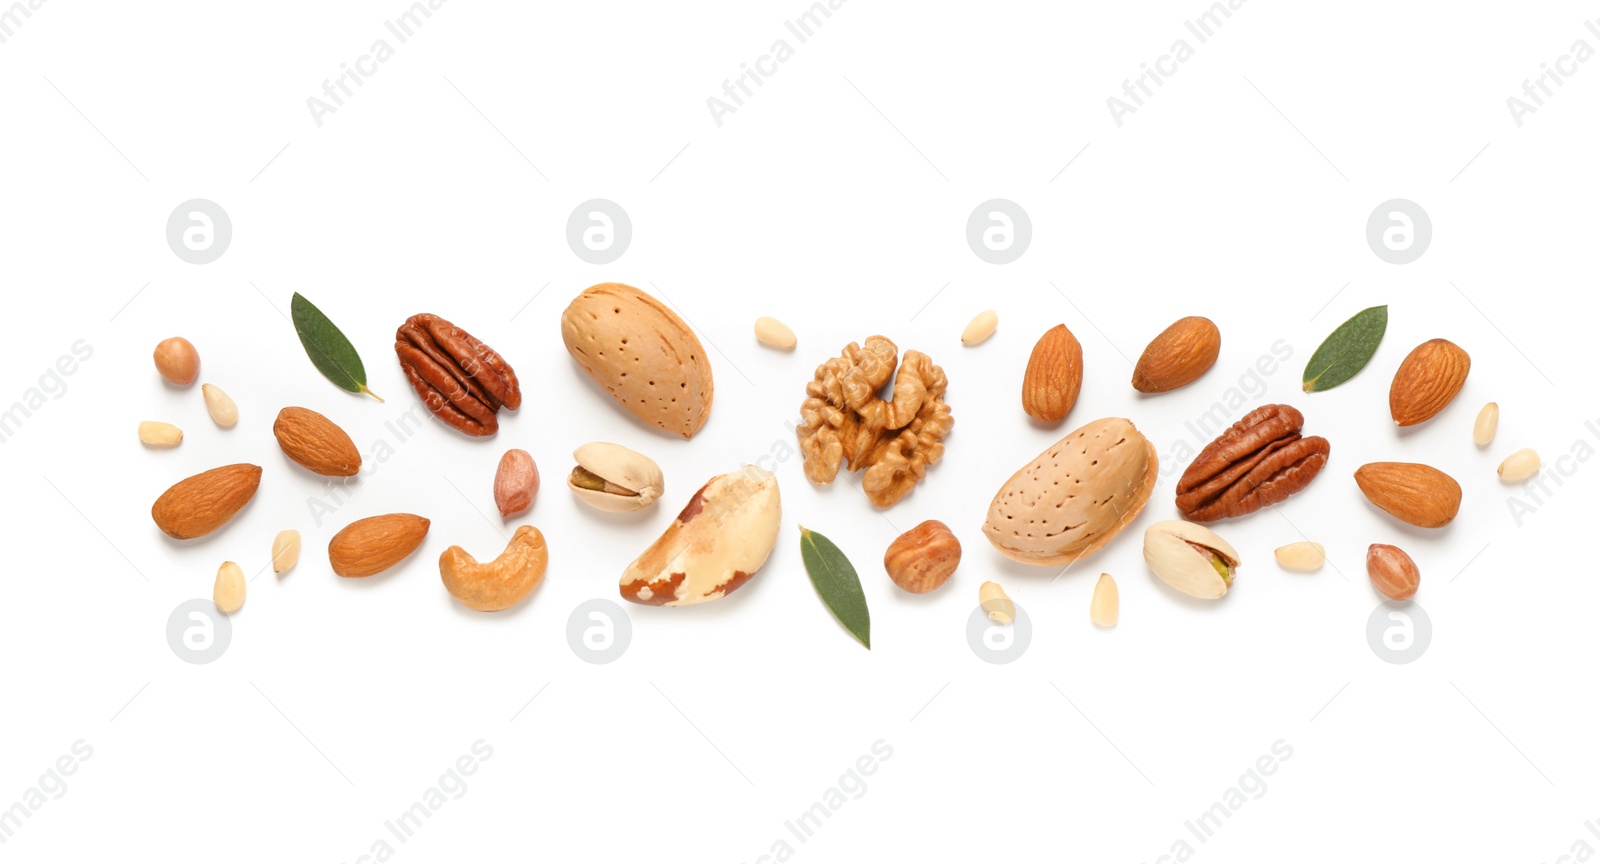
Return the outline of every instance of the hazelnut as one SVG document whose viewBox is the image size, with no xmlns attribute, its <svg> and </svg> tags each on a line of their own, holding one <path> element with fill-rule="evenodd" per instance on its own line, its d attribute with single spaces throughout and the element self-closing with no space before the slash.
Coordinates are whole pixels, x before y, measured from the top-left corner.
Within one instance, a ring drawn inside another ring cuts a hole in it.
<svg viewBox="0 0 1600 864">
<path fill-rule="evenodd" d="M 181 387 L 190 385 L 196 380 L 199 370 L 199 355 L 193 344 L 181 337 L 172 337 L 159 342 L 153 353 L 154 363 L 161 376 L 173 384 Z"/>
<path fill-rule="evenodd" d="M 948 527 L 940 521 L 929 519 L 897 538 L 885 553 L 884 566 L 892 581 L 903 590 L 915 594 L 928 593 L 945 584 L 958 567 L 961 555 L 960 543 Z"/>
</svg>

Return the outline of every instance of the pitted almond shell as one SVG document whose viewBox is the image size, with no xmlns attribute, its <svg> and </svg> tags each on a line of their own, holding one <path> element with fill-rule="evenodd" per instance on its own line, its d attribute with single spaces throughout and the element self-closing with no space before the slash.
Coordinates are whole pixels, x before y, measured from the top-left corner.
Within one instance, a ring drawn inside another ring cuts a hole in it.
<svg viewBox="0 0 1600 864">
<path fill-rule="evenodd" d="M 686 606 L 720 599 L 746 583 L 766 562 L 776 543 L 781 517 L 781 500 L 775 475 L 752 465 L 742 470 L 714 477 L 698 491 L 662 535 L 626 569 L 619 582 L 623 599 L 647 605 Z"/>
<path fill-rule="evenodd" d="M 566 308 L 560 324 L 566 348 L 582 370 L 625 409 L 649 425 L 691 439 L 708 418 L 714 391 L 711 367 L 704 348 L 683 319 L 652 296 L 622 283 L 602 283 L 586 289 Z"/>
<path fill-rule="evenodd" d="M 1003 555 L 1019 562 L 1040 565 L 1070 564 L 1102 547 L 1136 519 L 1148 501 L 1158 475 L 1158 459 L 1154 445 L 1125 418 L 1105 418 L 1091 422 L 1068 434 L 1014 474 L 993 497 L 983 533 Z"/>
</svg>

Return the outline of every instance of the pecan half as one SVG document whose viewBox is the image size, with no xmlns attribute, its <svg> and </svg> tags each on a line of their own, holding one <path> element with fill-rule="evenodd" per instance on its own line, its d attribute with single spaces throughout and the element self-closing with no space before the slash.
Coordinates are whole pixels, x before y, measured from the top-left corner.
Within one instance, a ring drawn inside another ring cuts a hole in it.
<svg viewBox="0 0 1600 864">
<path fill-rule="evenodd" d="M 1320 437 L 1302 437 L 1303 416 L 1295 407 L 1269 403 L 1252 411 L 1203 449 L 1178 481 L 1176 503 L 1185 520 L 1206 522 L 1246 515 L 1265 506 L 1278 503 L 1307 486 L 1326 464 L 1330 451 L 1329 441 Z"/>
<path fill-rule="evenodd" d="M 517 377 L 508 363 L 495 351 L 471 335 L 436 315 L 422 313 L 411 317 L 397 330 L 395 348 L 403 371 L 429 410 L 444 423 L 468 435 L 479 437 L 493 435 L 498 429 L 497 412 L 503 406 L 514 411 L 521 405 L 521 395 Z"/>
</svg>

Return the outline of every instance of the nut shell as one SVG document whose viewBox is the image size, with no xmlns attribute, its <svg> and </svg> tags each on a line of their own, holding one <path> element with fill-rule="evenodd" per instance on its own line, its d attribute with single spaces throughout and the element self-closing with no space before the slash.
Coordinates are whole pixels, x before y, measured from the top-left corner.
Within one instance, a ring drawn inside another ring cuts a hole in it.
<svg viewBox="0 0 1600 864">
<path fill-rule="evenodd" d="M 664 479 L 660 467 L 648 457 L 622 446 L 607 442 L 592 442 L 579 447 L 573 454 L 578 467 L 568 478 L 568 486 L 580 502 L 600 511 L 616 513 L 639 511 L 653 505 L 664 492 Z M 606 489 L 591 489 L 579 484 L 578 479 L 581 472 L 604 481 Z"/>
<path fill-rule="evenodd" d="M 330 541 L 328 548 L 330 564 L 337 575 L 345 577 L 367 577 L 384 571 L 401 562 L 419 547 L 428 533 L 430 520 L 413 514 L 397 513 L 370 517 L 353 522 L 337 533 Z"/>
<path fill-rule="evenodd" d="M 959 541 L 945 523 L 935 520 L 928 520 L 899 536 L 888 548 L 884 557 L 884 567 L 893 582 L 902 589 L 912 594 L 924 594 L 939 588 L 947 582 L 959 566 L 962 551 Z"/>
<path fill-rule="evenodd" d="M 241 463 L 217 468 L 187 478 L 173 485 L 154 502 L 151 511 L 152 518 L 161 530 L 175 539 L 191 539 L 211 533 L 224 525 L 251 500 L 258 488 L 262 471 L 260 466 Z"/>
<path fill-rule="evenodd" d="M 1386 597 L 1393 600 L 1409 600 L 1417 593 L 1420 583 L 1420 573 L 1418 567 L 1409 555 L 1397 547 L 1385 544 L 1371 544 L 1369 548 L 1367 558 L 1368 575 L 1375 588 Z"/>
<path fill-rule="evenodd" d="M 1438 528 L 1447 525 L 1458 513 L 1462 498 L 1462 490 L 1458 483 L 1447 474 L 1429 466 L 1417 463 L 1377 462 L 1361 466 L 1354 474 L 1362 493 L 1374 504 L 1401 521 L 1423 528 Z"/>
<path fill-rule="evenodd" d="M 618 587 L 624 599 L 645 605 L 686 606 L 720 599 L 746 583 L 765 564 L 776 542 L 782 512 L 777 478 L 771 473 L 751 465 L 741 471 L 715 476 L 697 492 L 664 533 L 624 571 Z"/>
<path fill-rule="evenodd" d="M 1009 558 L 1026 564 L 1061 565 L 1070 563 L 1102 547 L 1138 517 L 1147 502 L 1158 477 L 1158 459 L 1154 445 L 1125 418 L 1105 418 L 1091 422 L 1065 436 L 1016 473 L 998 490 L 991 503 L 983 531 L 993 546 Z"/>
<path fill-rule="evenodd" d="M 450 546 L 440 557 L 439 565 L 442 581 L 448 592 L 460 602 L 472 609 L 485 612 L 502 611 L 522 601 L 542 582 L 548 566 L 548 550 L 542 533 L 536 527 L 525 525 L 518 528 L 503 552 L 492 562 L 480 563 L 460 546 Z"/>
<path fill-rule="evenodd" d="M 1176 321 L 1149 343 L 1136 364 L 1132 378 L 1132 386 L 1141 393 L 1162 393 L 1177 389 L 1198 380 L 1216 361 L 1220 352 L 1220 331 L 1212 321 L 1204 317 L 1190 316 Z"/>
<path fill-rule="evenodd" d="M 345 431 L 324 415 L 304 407 L 286 407 L 280 411 L 272 429 L 282 451 L 292 460 L 313 473 L 325 476 L 347 477 L 357 475 L 362 463 L 362 459 L 354 443 Z"/>
<path fill-rule="evenodd" d="M 714 387 L 711 368 L 706 352 L 687 324 L 664 304 L 636 288 L 619 283 L 602 283 L 584 290 L 568 307 L 561 318 L 562 340 L 579 367 L 626 410 L 649 425 L 690 439 L 704 425 L 711 409 Z"/>
<path fill-rule="evenodd" d="M 1465 350 L 1445 339 L 1432 339 L 1414 348 L 1402 362 L 1391 384 L 1389 399 L 1391 415 L 1395 423 L 1402 427 L 1420 424 L 1442 412 L 1461 390 L 1470 370 L 1470 357 Z"/>
<path fill-rule="evenodd" d="M 1058 423 L 1068 414 L 1078 398 L 1083 379 L 1083 357 L 1081 344 L 1065 325 L 1061 324 L 1049 329 L 1035 345 L 1026 368 L 1022 389 L 1022 401 L 1025 412 L 1033 418 L 1048 423 Z"/>
<path fill-rule="evenodd" d="M 1225 595 L 1231 586 L 1233 571 L 1241 562 L 1237 551 L 1225 540 L 1204 526 L 1176 520 L 1153 523 L 1146 531 L 1144 541 L 1144 557 L 1151 570 L 1167 585 L 1187 595 L 1201 599 L 1218 599 Z M 1226 565 L 1228 574 L 1225 578 L 1212 563 L 1212 554 Z"/>
</svg>

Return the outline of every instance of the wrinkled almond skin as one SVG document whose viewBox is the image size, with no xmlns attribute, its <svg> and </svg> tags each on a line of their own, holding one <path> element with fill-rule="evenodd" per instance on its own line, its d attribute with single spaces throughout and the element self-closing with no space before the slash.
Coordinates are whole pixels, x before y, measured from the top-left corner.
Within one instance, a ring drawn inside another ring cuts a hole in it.
<svg viewBox="0 0 1600 864">
<path fill-rule="evenodd" d="M 510 608 L 529 596 L 543 580 L 548 564 L 548 550 L 542 533 L 532 526 L 524 525 L 517 529 L 504 551 L 492 562 L 480 563 L 459 546 L 452 546 L 441 555 L 439 565 L 442 580 L 448 592 L 460 602 L 477 611 L 494 612 Z"/>
<path fill-rule="evenodd" d="M 200 365 L 198 353 L 193 344 L 181 337 L 172 337 L 159 342 L 153 353 L 154 363 L 159 374 L 170 383 L 180 387 L 187 387 L 197 379 Z"/>
<path fill-rule="evenodd" d="M 1403 522 L 1423 528 L 1440 528 L 1450 523 L 1459 511 L 1462 497 L 1461 487 L 1452 477 L 1437 469 L 1419 463 L 1377 462 L 1361 466 L 1355 473 L 1355 478 L 1364 495 L 1374 504 Z"/>
<path fill-rule="evenodd" d="M 714 387 L 709 359 L 699 340 L 677 314 L 652 296 L 622 283 L 602 283 L 584 290 L 564 311 L 561 321 L 562 339 L 575 362 L 596 384 L 638 419 L 662 430 L 690 439 L 704 425 L 710 412 Z"/>
<path fill-rule="evenodd" d="M 1397 547 L 1385 544 L 1371 544 L 1367 556 L 1367 566 L 1369 578 L 1376 589 L 1387 598 L 1398 601 L 1409 600 L 1417 593 L 1420 583 L 1420 573 L 1416 564 L 1409 555 Z"/>
<path fill-rule="evenodd" d="M 366 577 L 380 573 L 401 562 L 419 547 L 428 533 L 431 520 L 411 514 L 397 513 L 370 517 L 353 522 L 337 533 L 330 541 L 328 548 L 330 564 L 337 575 L 344 577 Z"/>
<path fill-rule="evenodd" d="M 781 503 L 775 475 L 753 466 L 713 478 L 695 494 L 663 534 L 624 571 L 618 587 L 625 600 L 647 605 L 682 606 L 718 600 L 745 584 L 765 564 L 776 542 L 781 515 Z"/>
<path fill-rule="evenodd" d="M 1177 389 L 1198 380 L 1216 361 L 1220 352 L 1220 331 L 1212 321 L 1203 317 L 1191 316 L 1177 321 L 1157 336 L 1146 348 L 1136 364 L 1132 379 L 1133 388 L 1142 393 L 1162 393 Z"/>
<path fill-rule="evenodd" d="M 520 449 L 511 449 L 504 454 L 499 463 L 494 483 L 494 496 L 497 507 L 502 517 L 509 517 L 526 511 L 531 507 L 540 487 L 540 478 L 535 462 L 529 453 Z"/>
<path fill-rule="evenodd" d="M 1158 459 L 1154 445 L 1125 418 L 1106 418 L 1092 422 L 1066 435 L 1017 472 L 998 490 L 991 503 L 983 530 L 986 537 L 1004 555 L 1019 562 L 1040 565 L 1066 565 L 1100 548 L 1136 519 L 1148 501 L 1158 476 Z"/>
<path fill-rule="evenodd" d="M 151 512 L 152 518 L 160 529 L 175 539 L 191 539 L 211 533 L 224 525 L 251 500 L 258 488 L 262 470 L 259 466 L 241 463 L 221 467 L 192 476 L 173 485 L 154 502 Z"/>
<path fill-rule="evenodd" d="M 1391 384 L 1389 402 L 1392 419 L 1401 427 L 1417 425 L 1437 415 L 1449 405 L 1461 390 L 1470 370 L 1470 357 L 1465 350 L 1445 339 L 1432 339 L 1414 348 L 1402 362 Z"/>
<path fill-rule="evenodd" d="M 1066 417 L 1078 398 L 1083 378 L 1083 358 L 1081 344 L 1063 323 L 1052 328 L 1043 335 L 1035 345 L 1026 368 L 1022 389 L 1022 401 L 1025 412 L 1032 417 L 1045 423 L 1057 423 Z"/>
<path fill-rule="evenodd" d="M 960 543 L 948 526 L 938 520 L 928 520 L 901 535 L 892 542 L 884 555 L 884 567 L 893 582 L 902 589 L 912 594 L 926 594 L 944 585 L 958 568 L 961 557 Z"/>
<path fill-rule="evenodd" d="M 281 410 L 274 423 L 273 431 L 281 449 L 290 459 L 313 473 L 325 476 L 347 477 L 357 475 L 362 463 L 361 457 L 353 441 L 345 431 L 323 414 L 301 407 L 287 407 Z"/>
<path fill-rule="evenodd" d="M 1207 522 L 1246 515 L 1268 505 L 1279 503 L 1305 488 L 1323 469 L 1331 452 L 1328 440 L 1317 436 L 1302 437 L 1303 415 L 1290 405 L 1268 404 L 1250 412 L 1202 450 L 1178 481 L 1176 504 L 1184 519 L 1194 522 Z"/>
</svg>

